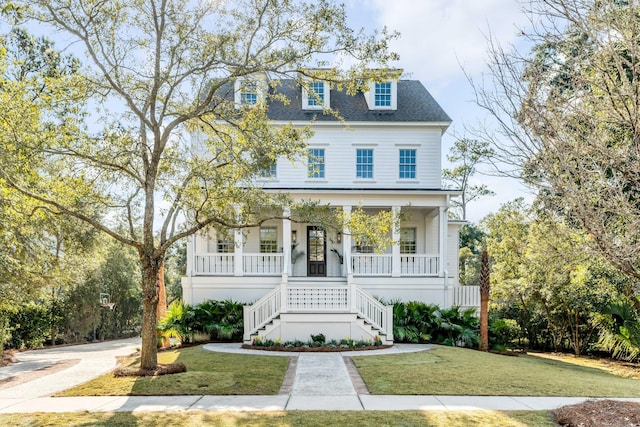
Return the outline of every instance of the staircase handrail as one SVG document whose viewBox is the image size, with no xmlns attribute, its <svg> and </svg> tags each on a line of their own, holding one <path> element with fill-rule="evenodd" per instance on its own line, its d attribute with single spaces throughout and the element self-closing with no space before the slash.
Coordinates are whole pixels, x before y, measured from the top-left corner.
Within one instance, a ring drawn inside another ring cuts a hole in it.
<svg viewBox="0 0 640 427">
<path fill-rule="evenodd" d="M 272 320 L 280 315 L 281 305 L 281 288 L 277 286 L 270 291 L 255 303 L 251 305 L 243 307 L 244 327 L 244 341 L 249 340 L 252 334 L 253 334 Z"/>
<path fill-rule="evenodd" d="M 381 333 L 386 335 L 388 341 L 393 341 L 393 305 L 385 305 L 380 302 L 356 285 L 355 288 L 355 307 L 358 313 L 363 319 L 379 329 Z"/>
</svg>

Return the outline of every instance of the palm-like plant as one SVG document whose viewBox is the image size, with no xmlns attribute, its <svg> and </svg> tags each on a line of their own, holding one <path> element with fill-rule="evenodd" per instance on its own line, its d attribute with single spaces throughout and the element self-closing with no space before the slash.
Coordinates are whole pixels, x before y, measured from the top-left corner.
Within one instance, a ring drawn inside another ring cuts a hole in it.
<svg viewBox="0 0 640 427">
<path fill-rule="evenodd" d="M 190 342 L 195 332 L 196 332 L 193 327 L 193 320 L 195 316 L 194 311 L 187 306 L 180 300 L 176 300 L 168 307 L 166 315 L 159 323 L 157 329 L 163 334 L 175 337 L 182 343 Z"/>
<path fill-rule="evenodd" d="M 640 322 L 632 301 L 627 300 L 611 302 L 606 308 L 604 312 L 605 316 L 600 323 L 600 333 L 599 340 L 597 345 L 602 349 L 611 353 L 613 357 L 629 361 L 637 361 L 640 357 Z"/>
</svg>

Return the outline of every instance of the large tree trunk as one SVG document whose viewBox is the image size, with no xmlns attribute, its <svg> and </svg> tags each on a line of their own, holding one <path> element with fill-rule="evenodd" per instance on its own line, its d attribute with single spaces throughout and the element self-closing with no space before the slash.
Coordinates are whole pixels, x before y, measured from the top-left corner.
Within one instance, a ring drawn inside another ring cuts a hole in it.
<svg viewBox="0 0 640 427">
<path fill-rule="evenodd" d="M 149 257 L 142 255 L 143 275 L 142 281 L 143 295 L 143 312 L 141 336 L 142 340 L 141 348 L 140 365 L 141 369 L 155 369 L 157 365 L 157 335 L 156 331 L 157 321 L 158 291 L 158 275 L 162 261 L 156 257 Z"/>
<path fill-rule="evenodd" d="M 488 323 L 488 307 L 490 295 L 490 269 L 489 265 L 488 254 L 486 250 L 483 250 L 481 257 L 480 288 L 480 351 L 488 351 L 489 346 Z"/>
<path fill-rule="evenodd" d="M 159 267 L 158 276 L 158 301 L 156 313 L 157 321 L 161 321 L 166 315 L 167 309 L 167 303 L 166 290 L 164 276 L 164 271 L 165 261 L 163 260 Z M 165 334 L 158 333 L 158 344 L 157 342 L 159 348 L 167 348 L 170 346 L 169 335 Z"/>
</svg>

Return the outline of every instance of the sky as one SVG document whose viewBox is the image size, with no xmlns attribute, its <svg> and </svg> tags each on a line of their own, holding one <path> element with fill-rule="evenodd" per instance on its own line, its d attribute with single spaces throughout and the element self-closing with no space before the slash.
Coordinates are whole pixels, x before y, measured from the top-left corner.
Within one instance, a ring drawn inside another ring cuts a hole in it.
<svg viewBox="0 0 640 427">
<path fill-rule="evenodd" d="M 528 21 L 516 0 L 349 0 L 345 2 L 352 27 L 370 29 L 386 27 L 401 32 L 401 38 L 393 42 L 391 48 L 401 56 L 396 66 L 405 70 L 407 78 L 420 80 L 452 119 L 452 124 L 443 138 L 443 166 L 447 168 L 446 155 L 455 139 L 470 135 L 464 130 L 485 121 L 485 113 L 473 103 L 474 93 L 464 73 L 468 74 L 477 82 L 487 70 L 486 65 L 487 39 L 489 35 L 502 45 L 518 44 L 520 31 L 527 28 Z M 485 175 L 477 175 L 474 179 L 475 183 L 485 183 L 497 194 L 492 197 L 485 197 L 468 205 L 467 220 L 476 223 L 489 213 L 497 211 L 501 204 L 521 196 L 528 200 L 532 198 L 531 194 L 516 180 Z"/>
</svg>

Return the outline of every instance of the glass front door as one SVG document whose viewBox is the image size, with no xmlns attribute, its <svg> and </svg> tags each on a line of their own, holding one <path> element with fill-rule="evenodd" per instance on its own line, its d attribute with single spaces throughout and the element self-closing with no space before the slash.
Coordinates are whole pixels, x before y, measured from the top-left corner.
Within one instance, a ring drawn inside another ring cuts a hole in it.
<svg viewBox="0 0 640 427">
<path fill-rule="evenodd" d="M 326 277 L 326 231 L 316 226 L 307 226 L 307 251 L 308 255 L 307 270 L 307 275 L 315 277 Z"/>
</svg>

